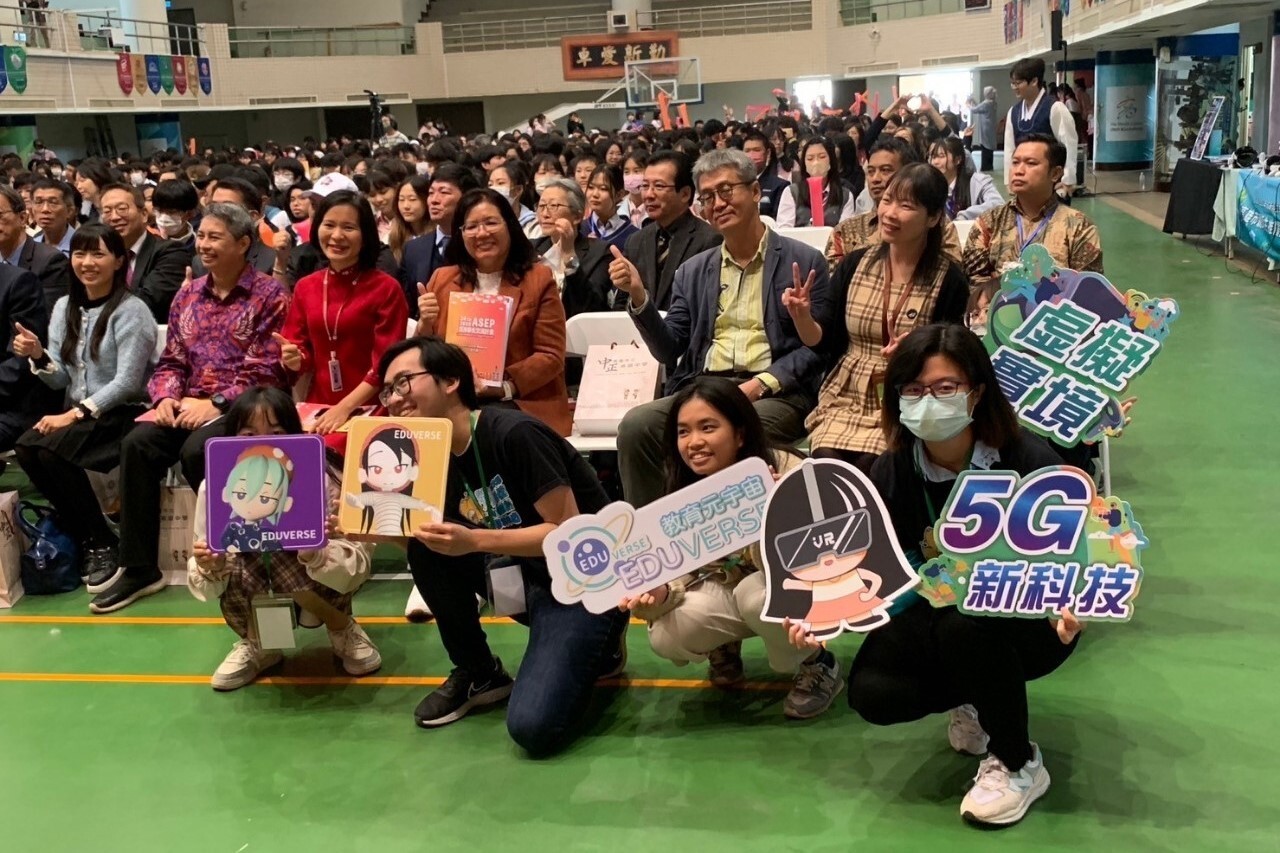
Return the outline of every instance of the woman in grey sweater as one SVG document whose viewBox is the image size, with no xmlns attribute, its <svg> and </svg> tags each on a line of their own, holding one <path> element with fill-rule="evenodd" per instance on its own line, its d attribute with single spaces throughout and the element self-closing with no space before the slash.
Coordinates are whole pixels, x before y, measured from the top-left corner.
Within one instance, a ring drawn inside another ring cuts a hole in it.
<svg viewBox="0 0 1280 853">
<path fill-rule="evenodd" d="M 94 222 L 79 229 L 71 239 L 71 279 L 68 295 L 60 298 L 53 308 L 47 349 L 33 333 L 20 327 L 14 340 L 14 352 L 29 359 L 32 371 L 52 388 L 66 390 L 66 412 L 45 417 L 19 439 L 15 451 L 24 472 L 55 509 L 63 529 L 77 541 L 84 556 L 82 571 L 91 593 L 109 582 L 118 570 L 117 540 L 101 511 L 85 470 L 107 472 L 118 466 L 121 441 L 142 411 L 146 379 L 153 361 L 158 330 L 148 307 L 128 291 L 127 280 L 128 256 L 122 238 L 109 227 Z"/>
</svg>

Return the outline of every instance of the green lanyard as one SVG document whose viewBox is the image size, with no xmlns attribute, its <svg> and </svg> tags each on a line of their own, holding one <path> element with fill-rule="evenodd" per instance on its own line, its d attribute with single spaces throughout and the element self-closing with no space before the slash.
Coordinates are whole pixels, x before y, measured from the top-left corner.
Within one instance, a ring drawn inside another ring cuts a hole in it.
<svg viewBox="0 0 1280 853">
<path fill-rule="evenodd" d="M 492 511 L 492 495 L 488 486 L 488 481 L 477 446 L 476 429 L 478 421 L 478 413 L 472 412 L 470 416 L 471 431 L 470 442 L 482 483 L 481 489 L 486 499 L 483 504 L 479 501 L 476 491 L 467 482 L 465 476 L 461 476 L 465 493 L 477 510 L 483 513 L 486 529 L 497 529 L 497 520 Z"/>
</svg>

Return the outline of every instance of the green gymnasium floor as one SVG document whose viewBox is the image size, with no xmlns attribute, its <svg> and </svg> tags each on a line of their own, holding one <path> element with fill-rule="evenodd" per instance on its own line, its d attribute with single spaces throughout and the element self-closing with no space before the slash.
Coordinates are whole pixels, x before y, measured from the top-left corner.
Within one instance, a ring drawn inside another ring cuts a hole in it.
<svg viewBox="0 0 1280 853">
<path fill-rule="evenodd" d="M 603 691 L 597 720 L 586 737 L 560 758 L 535 763 L 520 756 L 506 736 L 501 710 L 428 733 L 413 727 L 412 707 L 450 668 L 432 628 L 402 622 L 407 582 L 372 582 L 356 601 L 386 661 L 380 674 L 359 684 L 339 679 L 322 631 L 308 633 L 279 677 L 226 696 L 212 693 L 206 680 L 234 640 L 212 608 L 173 588 L 114 617 L 88 617 L 84 593 L 25 601 L 0 615 L 0 848 L 9 851 L 241 851 L 690 850 L 916 851 L 949 850 L 1263 851 L 1279 849 L 1280 741 L 1273 726 L 1280 698 L 1275 678 L 1280 642 L 1272 611 L 1280 586 L 1256 537 L 1269 528 L 1279 503 L 1276 344 L 1280 337 L 1280 294 L 1101 202 L 1084 202 L 1103 234 L 1108 272 L 1117 284 L 1175 296 L 1183 306 L 1169 351 L 1142 383 L 1134 427 L 1115 447 L 1115 492 L 1131 501 L 1154 545 L 1143 556 L 1148 578 L 1132 624 L 1089 630 L 1080 650 L 1060 672 L 1031 686 L 1032 732 L 1042 746 L 1054 785 L 1020 826 L 996 832 L 968 828 L 957 815 L 961 792 L 978 762 L 949 752 L 943 717 L 884 730 L 868 727 L 841 702 L 822 719 L 797 725 L 781 718 L 781 683 L 725 695 L 701 685 L 702 670 L 674 668 L 651 655 L 642 630 L 631 630 L 631 688 Z M 489 636 L 513 672 L 523 646 L 524 628 L 494 623 Z M 759 646 L 747 645 L 749 677 L 771 680 Z M 834 646 L 845 665 L 859 640 L 846 637 Z M 2 487 L 20 482 L 11 470 Z"/>
</svg>

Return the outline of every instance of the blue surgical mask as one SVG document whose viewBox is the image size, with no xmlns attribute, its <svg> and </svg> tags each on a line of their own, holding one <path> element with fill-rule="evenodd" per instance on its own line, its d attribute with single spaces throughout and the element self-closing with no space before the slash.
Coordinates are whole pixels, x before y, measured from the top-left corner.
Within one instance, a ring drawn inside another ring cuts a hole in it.
<svg viewBox="0 0 1280 853">
<path fill-rule="evenodd" d="M 926 394 L 918 400 L 900 399 L 901 422 L 913 435 L 924 441 L 943 441 L 955 437 L 973 421 L 969 410 L 969 394 L 959 394 L 947 399 L 939 399 L 930 394 Z"/>
</svg>

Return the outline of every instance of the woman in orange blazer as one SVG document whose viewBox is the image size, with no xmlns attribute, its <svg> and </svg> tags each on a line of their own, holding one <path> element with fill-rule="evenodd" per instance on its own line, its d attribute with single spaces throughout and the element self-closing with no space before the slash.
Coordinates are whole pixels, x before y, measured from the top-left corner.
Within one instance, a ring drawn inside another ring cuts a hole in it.
<svg viewBox="0 0 1280 853">
<path fill-rule="evenodd" d="M 551 269 L 542 262 L 520 226 L 509 202 L 491 189 L 470 190 L 458 204 L 453 220 L 453 236 L 444 253 L 450 265 L 437 269 L 426 286 L 419 285 L 419 312 L 418 335 L 446 336 L 451 293 L 490 293 L 510 298 L 512 306 L 502 388 L 484 387 L 477 378 L 477 388 L 482 404 L 513 404 L 567 437 L 572 427 L 565 376 L 566 316 Z"/>
</svg>

